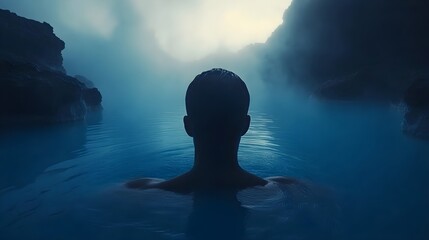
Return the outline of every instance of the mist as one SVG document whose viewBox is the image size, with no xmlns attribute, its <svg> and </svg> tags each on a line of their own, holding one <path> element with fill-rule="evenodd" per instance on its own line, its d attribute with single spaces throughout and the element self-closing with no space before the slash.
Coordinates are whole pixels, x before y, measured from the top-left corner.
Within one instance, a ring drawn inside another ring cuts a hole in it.
<svg viewBox="0 0 429 240">
<path fill-rule="evenodd" d="M 182 239 L 186 231 L 181 228 L 189 222 L 204 222 L 206 214 L 193 219 L 191 214 L 180 212 L 193 205 L 186 199 L 142 193 L 129 193 L 117 187 L 133 178 L 172 178 L 192 168 L 194 153 L 193 139 L 187 135 L 183 125 L 186 88 L 198 73 L 214 68 L 223 68 L 234 72 L 244 80 L 250 92 L 250 129 L 241 139 L 238 157 L 243 168 L 261 177 L 286 176 L 313 184 L 331 194 L 340 213 L 330 239 L 426 239 L 428 233 L 429 189 L 428 168 L 429 110 L 427 74 L 429 46 L 427 3 L 423 0 L 404 1 L 372 0 L 182 0 L 62 0 L 0 0 L 0 8 L 9 10 L 23 17 L 49 23 L 58 37 L 64 41 L 63 63 L 67 76 L 82 75 L 92 81 L 102 94 L 102 110 L 88 113 L 82 121 L 43 125 L 6 126 L 6 131 L 0 132 L 0 214 L 0 235 L 17 239 L 31 239 L 33 232 L 39 232 L 41 237 L 63 236 L 67 239 L 89 238 L 98 239 Z M 290 195 L 275 193 L 260 203 L 243 205 L 251 214 L 256 208 L 257 216 L 246 227 L 259 239 L 295 238 L 302 232 L 308 240 L 308 223 L 294 212 L 303 205 L 285 205 L 281 199 Z M 101 192 L 113 189 L 95 205 L 91 205 Z M 338 213 L 324 210 L 330 218 Z M 180 219 L 177 226 L 167 219 Z M 272 192 L 260 192 L 257 198 Z M 42 224 L 51 228 L 39 230 Z M 163 208 L 172 203 L 174 208 Z"/>
<path fill-rule="evenodd" d="M 249 45 L 265 42 L 277 26 L 281 24 L 283 12 L 290 4 L 290 0 L 278 1 L 245 1 L 241 2 L 219 1 L 173 1 L 111 1 L 94 0 L 90 1 L 33 1 L 27 0 L 9 1 L 0 2 L 0 7 L 11 10 L 22 16 L 51 24 L 54 28 L 54 33 L 67 44 L 63 51 L 64 65 L 68 75 L 82 75 L 93 81 L 103 94 L 106 107 L 111 104 L 115 106 L 131 106 L 162 101 L 182 103 L 187 84 L 200 72 L 217 67 L 228 69 L 238 74 L 246 81 L 256 83 L 250 90 L 256 92 L 258 88 L 262 87 L 259 74 L 259 60 L 254 51 L 242 50 Z M 162 100 L 158 98 L 170 98 Z"/>
<path fill-rule="evenodd" d="M 266 61 L 266 70 L 268 80 L 270 71 L 275 77 L 279 74 L 283 76 L 283 81 L 296 86 L 303 87 L 310 91 L 315 91 L 324 98 L 337 98 L 343 100 L 378 100 L 396 102 L 401 101 L 404 93 L 415 79 L 428 77 L 427 65 L 428 67 L 429 35 L 427 29 L 429 3 L 423 0 L 404 1 L 398 0 L 391 1 L 385 0 L 364 0 L 360 1 L 352 0 L 341 1 L 333 0 L 305 0 L 293 2 L 284 15 L 282 25 L 277 28 L 267 42 Z"/>
</svg>

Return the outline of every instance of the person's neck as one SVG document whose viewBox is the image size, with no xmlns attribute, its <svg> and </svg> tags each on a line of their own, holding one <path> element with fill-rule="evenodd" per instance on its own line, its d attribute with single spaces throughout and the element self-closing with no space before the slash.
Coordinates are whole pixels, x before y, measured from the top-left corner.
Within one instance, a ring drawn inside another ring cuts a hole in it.
<svg viewBox="0 0 429 240">
<path fill-rule="evenodd" d="M 207 177 L 211 179 L 225 179 L 234 176 L 242 170 L 238 163 L 237 155 L 238 149 L 238 143 L 227 143 L 223 142 L 209 145 L 204 144 L 200 144 L 196 142 L 195 145 L 195 156 L 194 165 L 191 171 L 199 176 L 203 177 Z"/>
</svg>

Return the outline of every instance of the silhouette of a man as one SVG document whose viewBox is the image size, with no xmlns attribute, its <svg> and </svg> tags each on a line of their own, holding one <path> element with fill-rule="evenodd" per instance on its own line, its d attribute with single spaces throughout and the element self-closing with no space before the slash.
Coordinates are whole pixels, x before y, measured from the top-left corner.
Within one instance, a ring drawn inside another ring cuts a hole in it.
<svg viewBox="0 0 429 240">
<path fill-rule="evenodd" d="M 181 193 L 199 192 L 209 190 L 219 190 L 238 191 L 250 187 L 267 185 L 268 181 L 252 174 L 241 168 L 238 162 L 237 155 L 241 137 L 248 131 L 251 119 L 248 113 L 250 98 L 248 90 L 244 82 L 235 73 L 222 69 L 213 69 L 197 75 L 187 88 L 186 99 L 186 108 L 187 114 L 184 118 L 184 126 L 188 135 L 193 138 L 195 153 L 194 164 L 191 170 L 184 174 L 170 180 L 163 181 L 158 179 L 139 179 L 126 183 L 127 187 L 137 189 L 156 188 Z M 285 178 L 269 178 L 282 184 L 291 180 Z"/>
<path fill-rule="evenodd" d="M 184 174 L 166 181 L 158 179 L 145 178 L 127 182 L 126 187 L 134 189 L 149 189 L 154 188 L 184 194 L 193 193 L 193 207 L 188 219 L 186 234 L 189 239 L 233 239 L 237 240 L 245 238 L 245 221 L 248 210 L 237 198 L 237 193 L 241 190 L 252 187 L 261 186 L 268 188 L 276 186 L 287 196 L 284 200 L 288 207 L 295 206 L 296 211 L 288 218 L 286 226 L 304 226 L 305 229 L 285 228 L 285 234 L 302 234 L 306 236 L 310 233 L 316 237 L 302 239 L 312 239 L 331 234 L 330 220 L 336 211 L 329 210 L 327 215 L 322 210 L 328 209 L 336 209 L 332 205 L 313 197 L 311 188 L 297 180 L 285 177 L 273 177 L 262 179 L 242 169 L 238 162 L 237 155 L 241 137 L 248 131 L 250 123 L 250 117 L 248 113 L 250 98 L 246 85 L 235 73 L 221 69 L 213 69 L 197 75 L 189 86 L 186 95 L 186 108 L 187 114 L 184 118 L 184 124 L 187 134 L 193 138 L 195 150 L 194 164 L 191 170 Z M 323 206 L 318 209 L 313 206 Z"/>
</svg>

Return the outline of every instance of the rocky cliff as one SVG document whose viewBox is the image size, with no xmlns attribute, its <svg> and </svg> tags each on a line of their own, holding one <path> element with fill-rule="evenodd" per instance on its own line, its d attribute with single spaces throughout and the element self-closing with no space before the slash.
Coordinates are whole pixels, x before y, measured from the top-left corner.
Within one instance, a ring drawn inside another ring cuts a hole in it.
<svg viewBox="0 0 429 240">
<path fill-rule="evenodd" d="M 51 25 L 20 17 L 9 11 L 0 9 L 0 121 L 28 121 L 59 122 L 79 120 L 84 118 L 88 109 L 95 109 L 101 107 L 101 93 L 91 85 L 87 85 L 76 78 L 67 75 L 62 63 L 63 59 L 61 53 L 65 46 L 64 42 L 55 35 Z"/>
<path fill-rule="evenodd" d="M 284 80 L 290 83 L 305 87 L 310 91 L 316 89 L 319 97 L 348 100 L 354 100 L 358 98 L 378 98 L 390 101 L 399 101 L 412 81 L 428 73 L 429 59 L 429 33 L 428 29 L 429 15 L 429 1 L 423 0 L 294 0 L 289 8 L 284 14 L 283 23 L 271 36 L 266 45 L 267 50 L 265 55 L 267 72 L 274 72 L 283 74 Z"/>
<path fill-rule="evenodd" d="M 61 52 L 65 47 L 65 43 L 54 34 L 53 29 L 48 23 L 42 23 L 17 16 L 17 15 L 9 11 L 0 9 L 0 59 L 2 60 L 31 63 L 41 69 L 51 70 L 65 72 L 63 66 L 63 60 Z"/>
</svg>

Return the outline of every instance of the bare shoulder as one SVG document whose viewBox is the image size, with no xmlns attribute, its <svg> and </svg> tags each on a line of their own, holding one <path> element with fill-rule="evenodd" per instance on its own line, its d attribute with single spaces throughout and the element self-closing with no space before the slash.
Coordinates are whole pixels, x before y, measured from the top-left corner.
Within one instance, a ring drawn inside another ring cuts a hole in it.
<svg viewBox="0 0 429 240">
<path fill-rule="evenodd" d="M 125 183 L 125 186 L 130 189 L 145 189 L 156 188 L 158 184 L 159 184 L 165 181 L 163 179 L 153 178 L 139 178 L 141 179 L 136 179 Z"/>
</svg>

